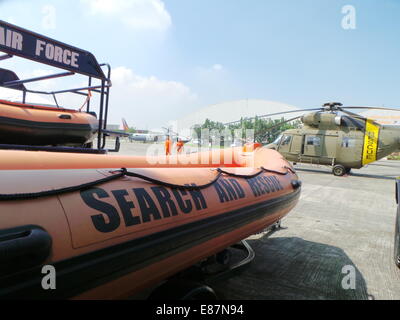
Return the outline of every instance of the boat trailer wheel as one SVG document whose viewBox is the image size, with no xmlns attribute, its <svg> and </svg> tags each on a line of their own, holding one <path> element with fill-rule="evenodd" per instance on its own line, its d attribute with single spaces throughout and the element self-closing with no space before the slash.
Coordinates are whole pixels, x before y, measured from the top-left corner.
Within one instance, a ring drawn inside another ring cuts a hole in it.
<svg viewBox="0 0 400 320">
<path fill-rule="evenodd" d="M 216 262 L 222 265 L 228 265 L 231 259 L 232 254 L 231 253 L 228 249 L 226 249 L 216 254 Z"/>
<path fill-rule="evenodd" d="M 281 225 L 281 220 L 279 220 L 273 224 L 271 228 L 271 230 L 278 230 L 282 228 Z"/>
</svg>

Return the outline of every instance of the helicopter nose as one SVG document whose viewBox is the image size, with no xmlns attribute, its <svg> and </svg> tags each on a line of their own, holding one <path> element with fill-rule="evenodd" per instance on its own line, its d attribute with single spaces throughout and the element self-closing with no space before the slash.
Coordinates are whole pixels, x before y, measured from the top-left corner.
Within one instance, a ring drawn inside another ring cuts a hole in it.
<svg viewBox="0 0 400 320">
<path fill-rule="evenodd" d="M 276 150 L 276 145 L 272 143 L 269 144 L 263 147 L 270 149 Z"/>
</svg>

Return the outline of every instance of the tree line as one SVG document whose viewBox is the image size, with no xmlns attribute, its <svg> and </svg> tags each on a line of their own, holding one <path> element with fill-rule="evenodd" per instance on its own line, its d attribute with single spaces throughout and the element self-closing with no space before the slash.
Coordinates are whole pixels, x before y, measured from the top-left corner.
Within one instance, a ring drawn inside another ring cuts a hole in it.
<svg viewBox="0 0 400 320">
<path fill-rule="evenodd" d="M 194 136 L 201 137 L 201 130 L 208 129 L 210 133 L 210 138 L 212 138 L 213 132 L 222 132 L 225 130 L 229 130 L 232 137 L 235 136 L 235 130 L 241 130 L 242 136 L 237 138 L 246 139 L 246 129 L 254 130 L 254 141 L 261 143 L 269 143 L 273 141 L 284 131 L 290 129 L 299 128 L 301 124 L 301 120 L 297 120 L 290 122 L 279 124 L 285 121 L 283 117 L 280 119 L 260 118 L 256 117 L 253 119 L 249 119 L 243 118 L 237 123 L 226 125 L 220 122 L 209 120 L 211 119 L 206 119 L 204 123 L 193 126 Z"/>
</svg>

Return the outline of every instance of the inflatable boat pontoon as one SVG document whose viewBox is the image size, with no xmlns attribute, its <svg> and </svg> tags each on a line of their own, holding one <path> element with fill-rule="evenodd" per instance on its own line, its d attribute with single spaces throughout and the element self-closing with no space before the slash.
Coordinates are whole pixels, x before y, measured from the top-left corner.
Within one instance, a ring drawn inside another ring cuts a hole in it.
<svg viewBox="0 0 400 320">
<path fill-rule="evenodd" d="M 240 147 L 191 155 L 204 160 L 208 154 L 214 160 L 219 156 L 220 162 L 207 165 L 201 164 L 183 164 L 183 158 L 179 155 L 172 164 L 170 158 L 159 167 L 148 164 L 149 159 L 138 157 L 0 150 L 0 168 L 1 172 L 0 191 L 0 284 L 0 297 L 67 298 L 99 299 L 110 298 L 125 298 L 143 290 L 275 223 L 287 214 L 297 203 L 300 193 L 300 182 L 291 165 L 276 151 L 260 147 L 251 153 L 243 153 Z M 43 290 L 41 283 L 43 276 L 41 271 L 44 265 L 52 265 L 57 273 L 57 290 Z M 235 159 L 232 163 L 225 165 L 227 158 Z"/>
</svg>

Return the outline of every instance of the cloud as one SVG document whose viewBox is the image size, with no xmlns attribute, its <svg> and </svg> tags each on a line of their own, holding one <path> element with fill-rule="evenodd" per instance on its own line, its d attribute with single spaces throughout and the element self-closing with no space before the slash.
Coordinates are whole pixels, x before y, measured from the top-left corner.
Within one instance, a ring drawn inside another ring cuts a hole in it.
<svg viewBox="0 0 400 320">
<path fill-rule="evenodd" d="M 16 21 L 14 17 L 13 16 L 9 16 L 9 17 L 5 19 L 5 21 L 12 24 L 16 24 Z"/>
<path fill-rule="evenodd" d="M 22 102 L 22 93 L 21 91 L 0 87 L 0 97 L 5 100 L 17 102 Z M 28 93 L 26 98 L 26 102 L 36 104 L 54 104 L 54 102 L 50 99 L 46 98 L 41 95 L 32 93 Z"/>
<path fill-rule="evenodd" d="M 55 79 L 49 79 L 25 83 L 25 87 L 29 90 L 43 91 L 48 92 L 55 90 L 65 89 L 75 87 L 85 86 L 86 84 L 76 82 L 76 79 L 53 78 Z M 51 68 L 45 69 L 38 68 L 29 70 L 28 67 L 23 68 L 24 64 L 17 67 L 15 65 L 12 67 L 7 67 L 7 69 L 13 70 L 21 80 L 29 79 L 54 74 L 60 72 Z M 84 98 L 77 95 L 68 94 L 62 95 L 57 95 L 57 102 L 62 106 L 76 109 L 82 105 Z M 27 93 L 26 102 L 31 103 L 56 105 L 52 95 L 39 94 L 33 93 Z M 0 98 L 12 101 L 22 101 L 22 91 L 4 88 L 0 88 Z"/>
<path fill-rule="evenodd" d="M 54 90 L 55 88 L 56 79 L 48 79 L 44 80 L 27 83 L 26 86 L 29 89 L 45 91 L 50 90 Z M 55 72 L 49 69 L 34 69 L 32 70 L 27 72 L 27 71 L 18 72 L 17 75 L 18 75 L 20 79 L 29 79 L 38 77 L 47 76 L 55 73 Z"/>
<path fill-rule="evenodd" d="M 229 68 L 224 65 L 219 63 L 217 63 L 207 66 L 198 66 L 193 69 L 193 78 L 191 84 L 201 99 L 201 105 L 205 106 L 207 105 L 219 103 L 225 101 L 237 100 L 247 96 L 247 94 L 244 90 L 243 85 L 240 84 L 236 78 L 234 73 L 231 72 Z"/>
<path fill-rule="evenodd" d="M 222 70 L 223 69 L 222 65 L 218 64 L 214 64 L 212 67 L 213 70 L 218 71 Z"/>
<path fill-rule="evenodd" d="M 133 70 L 124 66 L 112 68 L 111 74 L 112 86 L 110 91 L 109 112 L 108 124 L 120 124 L 122 116 L 126 119 L 129 125 L 137 128 L 150 129 L 159 128 L 172 120 L 180 118 L 182 114 L 186 114 L 188 109 L 198 105 L 198 96 L 187 86 L 181 82 L 161 79 L 155 76 L 144 76 L 136 74 Z M 34 90 L 47 91 L 83 87 L 87 85 L 87 80 L 82 77 L 76 76 L 26 83 L 27 88 Z M 57 99 L 59 105 L 68 108 L 79 109 L 85 101 L 85 97 L 73 94 L 58 94 Z M 17 72 L 21 80 L 56 73 L 49 69 L 33 69 Z M 26 102 L 50 104 L 55 104 L 52 96 L 34 94 L 28 93 Z M 21 101 L 22 95 L 20 91 L 0 88 L 0 97 L 15 101 Z M 99 95 L 94 93 L 92 97 L 91 106 L 96 113 L 99 103 Z"/>
<path fill-rule="evenodd" d="M 199 66 L 195 68 L 195 73 L 199 76 L 209 76 L 216 75 L 224 73 L 226 73 L 227 70 L 220 64 L 217 63 L 207 67 Z"/>
<path fill-rule="evenodd" d="M 198 98 L 187 86 L 180 82 L 161 80 L 154 76 L 145 77 L 137 75 L 130 69 L 126 67 L 118 67 L 112 70 L 112 85 L 110 99 L 110 114 L 113 118 L 112 121 L 116 122 L 117 116 L 126 118 L 130 125 L 140 128 L 147 127 L 152 128 L 166 124 L 169 120 L 173 120 L 179 117 L 189 107 L 196 103 Z"/>
<path fill-rule="evenodd" d="M 80 1 L 90 7 L 90 14 L 95 15 L 100 15 L 112 17 L 119 20 L 126 25 L 135 29 L 147 29 L 161 31 L 165 31 L 171 26 L 172 22 L 171 17 L 162 0 L 112 0 L 114 1 L 106 0 L 82 0 Z"/>
</svg>

